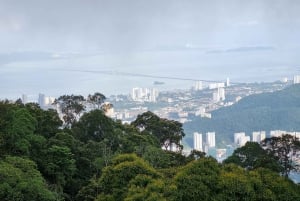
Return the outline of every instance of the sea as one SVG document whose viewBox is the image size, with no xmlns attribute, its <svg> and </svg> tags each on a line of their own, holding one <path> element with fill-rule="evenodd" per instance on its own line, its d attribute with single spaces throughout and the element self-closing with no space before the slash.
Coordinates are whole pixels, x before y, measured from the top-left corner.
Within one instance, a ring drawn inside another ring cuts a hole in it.
<svg viewBox="0 0 300 201">
<path fill-rule="evenodd" d="M 291 80 L 295 74 L 299 74 L 298 56 L 293 53 L 284 52 L 284 55 L 279 55 L 283 52 L 276 52 L 220 53 L 210 53 L 195 50 L 195 51 L 160 51 L 152 52 L 95 54 L 93 55 L 63 55 L 55 54 L 55 57 L 51 57 L 37 60 L 31 59 L 25 60 L 18 60 L 0 63 L 0 99 L 10 99 L 14 100 L 21 97 L 23 93 L 32 101 L 36 100 L 39 93 L 43 93 L 47 96 L 56 97 L 66 94 L 78 94 L 86 96 L 95 92 L 100 92 L 107 96 L 122 94 L 126 95 L 131 93 L 133 87 L 155 88 L 159 91 L 168 91 L 184 89 L 189 89 L 194 86 L 197 80 L 202 80 L 220 82 L 225 82 L 228 77 L 232 83 L 267 82 L 271 82 L 281 80 L 286 77 Z M 162 82 L 158 85 L 154 83 Z M 208 82 L 203 82 L 204 86 Z"/>
</svg>

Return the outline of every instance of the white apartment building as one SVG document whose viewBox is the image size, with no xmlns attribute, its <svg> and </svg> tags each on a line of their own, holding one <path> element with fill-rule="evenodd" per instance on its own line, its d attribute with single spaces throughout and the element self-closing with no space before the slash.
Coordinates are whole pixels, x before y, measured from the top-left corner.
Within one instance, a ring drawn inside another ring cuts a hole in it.
<svg viewBox="0 0 300 201">
<path fill-rule="evenodd" d="M 132 89 L 131 97 L 133 101 L 137 101 L 144 102 L 142 101 L 149 102 L 154 102 L 158 101 L 156 100 L 159 94 L 157 90 L 154 88 L 139 88 L 137 87 Z"/>
<path fill-rule="evenodd" d="M 209 148 L 215 147 L 216 146 L 215 141 L 215 132 L 207 132 L 206 135 L 206 143 Z"/>
<path fill-rule="evenodd" d="M 259 143 L 265 139 L 266 137 L 266 132 L 264 131 L 255 131 L 257 132 L 253 132 L 252 135 L 252 141 L 255 142 Z"/>
<path fill-rule="evenodd" d="M 213 101 L 215 102 L 224 101 L 225 99 L 225 89 L 223 88 L 218 88 L 213 94 Z"/>
<path fill-rule="evenodd" d="M 245 136 L 241 138 L 239 143 L 239 147 L 241 147 L 245 145 L 246 143 L 251 141 L 250 136 Z"/>
<path fill-rule="evenodd" d="M 195 91 L 199 91 L 203 89 L 203 85 L 202 81 L 197 81 L 195 84 L 194 89 Z"/>
<path fill-rule="evenodd" d="M 211 89 L 224 88 L 225 87 L 225 83 L 212 83 L 210 84 L 209 84 L 208 88 Z"/>
<path fill-rule="evenodd" d="M 234 136 L 234 143 L 238 145 L 240 147 L 245 145 L 246 143 L 247 142 L 251 140 L 250 137 L 251 136 L 246 136 L 244 132 L 239 132 L 241 133 L 235 133 Z"/>
<path fill-rule="evenodd" d="M 295 75 L 293 81 L 294 84 L 299 84 L 300 82 L 300 75 Z"/>
<path fill-rule="evenodd" d="M 194 132 L 194 149 L 198 151 L 203 151 L 202 142 L 202 134 L 197 132 Z"/>
</svg>

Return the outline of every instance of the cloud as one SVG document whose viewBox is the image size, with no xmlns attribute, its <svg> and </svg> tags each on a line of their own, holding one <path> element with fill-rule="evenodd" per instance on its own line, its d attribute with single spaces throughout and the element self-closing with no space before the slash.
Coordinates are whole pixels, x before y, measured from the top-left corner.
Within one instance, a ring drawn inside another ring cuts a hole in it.
<svg viewBox="0 0 300 201">
<path fill-rule="evenodd" d="M 14 32 L 22 30 L 24 26 L 24 22 L 23 24 L 22 20 L 14 18 L 8 17 L 4 17 L 0 18 L 0 31 L 12 31 Z"/>
<path fill-rule="evenodd" d="M 249 21 L 238 22 L 233 25 L 242 26 L 247 26 L 245 27 L 249 26 L 248 27 L 259 25 L 261 23 L 257 20 L 247 20 Z"/>
<path fill-rule="evenodd" d="M 1 53 L 0 56 L 0 64 L 5 64 L 13 62 L 19 62 L 38 61 L 53 60 L 58 59 L 62 59 L 71 57 L 76 56 L 76 54 L 66 53 L 57 53 L 47 52 L 27 51 L 17 51 L 15 52 L 5 53 Z"/>
<path fill-rule="evenodd" d="M 265 51 L 272 51 L 276 49 L 275 47 L 271 46 L 242 46 L 244 47 L 240 47 L 228 49 L 222 49 L 210 50 L 205 53 L 210 54 L 228 53 L 239 53 L 248 52 Z"/>
</svg>

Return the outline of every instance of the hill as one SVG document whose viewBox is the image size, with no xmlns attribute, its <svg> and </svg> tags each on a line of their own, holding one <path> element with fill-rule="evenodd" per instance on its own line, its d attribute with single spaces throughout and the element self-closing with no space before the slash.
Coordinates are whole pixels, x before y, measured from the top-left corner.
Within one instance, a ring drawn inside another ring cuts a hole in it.
<svg viewBox="0 0 300 201">
<path fill-rule="evenodd" d="M 196 117 L 190 122 L 187 122 L 184 126 L 185 131 L 187 134 L 186 140 L 188 144 L 192 146 L 192 142 L 193 138 L 192 133 L 196 131 L 203 133 L 211 131 L 215 131 L 217 144 L 220 145 L 233 142 L 233 136 L 235 132 L 245 132 L 249 135 L 254 131 L 265 130 L 267 133 L 272 130 L 300 131 L 300 84 L 287 87 L 283 90 L 270 93 L 266 93 L 248 96 L 244 98 L 237 103 L 231 106 L 222 108 L 212 112 L 212 119 Z"/>
</svg>

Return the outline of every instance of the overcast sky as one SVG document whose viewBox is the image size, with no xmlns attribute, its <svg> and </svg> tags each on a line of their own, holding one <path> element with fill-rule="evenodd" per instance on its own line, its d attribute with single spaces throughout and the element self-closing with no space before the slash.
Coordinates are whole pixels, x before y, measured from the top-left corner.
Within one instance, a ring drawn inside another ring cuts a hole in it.
<svg viewBox="0 0 300 201">
<path fill-rule="evenodd" d="M 299 56 L 295 53 L 300 51 L 300 0 L 169 0 L 27 0 L 0 0 L 0 73 L 18 71 L 20 65 L 35 68 L 45 68 L 50 66 L 54 68 L 80 68 L 84 65 L 97 70 L 101 66 L 113 66 L 118 70 L 127 71 L 126 66 L 137 71 L 142 71 L 141 66 L 148 67 L 156 67 L 163 72 L 175 67 L 181 68 L 185 65 L 224 68 L 223 64 L 232 66 L 236 65 L 235 69 L 257 65 L 262 66 L 284 68 L 290 71 L 295 70 L 299 64 Z M 147 74 L 152 71 L 144 70 Z"/>
<path fill-rule="evenodd" d="M 144 50 L 164 48 L 174 48 L 182 46 L 191 47 L 227 48 L 239 46 L 278 46 L 289 47 L 298 45 L 300 28 L 300 0 L 254 0 L 248 1 L 236 0 L 139 0 L 27 0 L 0 0 L 0 34 L 1 52 L 24 51 L 82 52 L 132 50 Z"/>
</svg>

